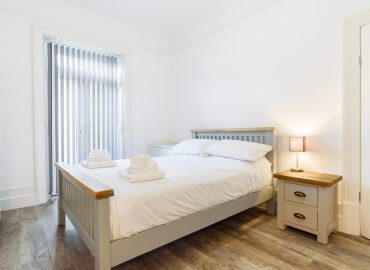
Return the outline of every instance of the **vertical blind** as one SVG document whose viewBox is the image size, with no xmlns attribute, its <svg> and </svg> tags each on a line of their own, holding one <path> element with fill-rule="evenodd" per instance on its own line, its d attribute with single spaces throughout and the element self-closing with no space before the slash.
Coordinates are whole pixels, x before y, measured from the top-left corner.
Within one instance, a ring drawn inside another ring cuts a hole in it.
<svg viewBox="0 0 370 270">
<path fill-rule="evenodd" d="M 49 121 L 49 150 L 52 173 L 51 177 L 55 179 L 53 164 L 57 162 L 65 162 L 73 164 L 77 164 L 86 158 L 90 149 L 107 149 L 111 154 L 113 159 L 121 158 L 123 149 L 122 127 L 122 100 L 123 100 L 121 83 L 122 73 L 120 60 L 118 56 L 112 55 L 96 49 L 72 46 L 67 43 L 48 41 L 46 42 L 48 65 Z"/>
</svg>

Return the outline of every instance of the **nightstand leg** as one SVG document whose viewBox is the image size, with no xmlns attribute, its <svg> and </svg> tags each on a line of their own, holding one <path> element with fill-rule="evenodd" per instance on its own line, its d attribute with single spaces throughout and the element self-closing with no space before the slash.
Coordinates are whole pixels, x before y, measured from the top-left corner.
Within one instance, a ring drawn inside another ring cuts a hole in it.
<svg viewBox="0 0 370 270">
<path fill-rule="evenodd" d="M 317 241 L 320 243 L 324 244 L 328 244 L 328 236 L 330 235 L 326 234 L 319 234 L 317 237 Z"/>
<path fill-rule="evenodd" d="M 280 229 L 285 230 L 287 226 L 286 225 L 285 226 L 283 221 L 284 217 L 284 180 L 278 180 L 277 187 L 278 192 L 277 193 L 277 200 L 278 198 L 277 205 L 277 227 Z"/>
</svg>

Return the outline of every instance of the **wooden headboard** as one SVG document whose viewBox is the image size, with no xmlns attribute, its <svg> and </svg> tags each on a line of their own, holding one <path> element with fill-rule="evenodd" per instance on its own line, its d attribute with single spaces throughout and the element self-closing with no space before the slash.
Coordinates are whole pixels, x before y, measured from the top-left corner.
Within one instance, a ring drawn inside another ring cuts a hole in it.
<svg viewBox="0 0 370 270">
<path fill-rule="evenodd" d="M 272 171 L 275 172 L 276 165 L 275 150 L 275 127 L 258 127 L 256 128 L 241 128 L 219 129 L 195 129 L 191 130 L 193 139 L 204 139 L 227 140 L 236 140 L 247 141 L 266 144 L 272 146 L 273 150 L 267 154 L 266 158 L 272 163 Z"/>
</svg>

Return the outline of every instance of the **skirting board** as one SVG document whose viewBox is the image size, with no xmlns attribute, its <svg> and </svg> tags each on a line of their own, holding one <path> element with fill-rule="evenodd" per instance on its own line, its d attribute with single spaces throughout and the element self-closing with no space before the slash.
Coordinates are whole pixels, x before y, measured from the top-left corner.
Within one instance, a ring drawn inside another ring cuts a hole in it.
<svg viewBox="0 0 370 270">
<path fill-rule="evenodd" d="M 26 187 L 22 187 L 12 188 L 0 190 L 0 207 L 1 211 L 11 210 L 14 209 L 31 206 L 39 204 L 37 202 L 37 196 L 36 191 L 34 186 L 24 186 Z"/>
<path fill-rule="evenodd" d="M 343 206 L 341 202 L 338 202 L 338 229 L 337 227 L 338 231 L 343 232 Z"/>
<path fill-rule="evenodd" d="M 359 205 L 354 205 L 350 203 L 346 203 L 340 202 L 338 204 L 338 231 L 349 234 L 359 235 L 359 229 L 353 221 L 360 218 L 359 213 Z M 346 219 L 342 218 L 344 217 L 344 212 L 347 214 Z M 346 225 L 344 225 L 345 220 L 348 220 L 347 221 Z M 350 216 L 347 215 L 349 214 Z"/>
<path fill-rule="evenodd" d="M 355 204 L 351 202 L 342 202 L 342 210 L 343 208 L 341 226 L 340 231 L 348 234 L 359 235 L 360 235 L 360 207 L 359 203 Z"/>
</svg>

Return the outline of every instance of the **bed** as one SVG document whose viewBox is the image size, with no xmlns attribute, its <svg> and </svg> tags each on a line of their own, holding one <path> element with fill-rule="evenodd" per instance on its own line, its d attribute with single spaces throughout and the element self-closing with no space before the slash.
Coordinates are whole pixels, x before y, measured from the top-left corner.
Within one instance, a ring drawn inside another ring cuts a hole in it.
<svg viewBox="0 0 370 270">
<path fill-rule="evenodd" d="M 275 164 L 275 155 L 274 150 L 258 162 L 245 166 L 245 162 L 218 157 L 174 156 L 160 157 L 155 160 L 166 170 L 166 179 L 142 183 L 130 184 L 123 180 L 117 179 L 116 168 L 89 170 L 76 166 L 61 163 L 57 163 L 59 192 L 58 209 L 58 225 L 65 225 L 65 215 L 68 217 L 95 258 L 95 269 L 108 269 L 175 240 L 264 202 L 268 202 L 268 212 L 275 214 L 274 185 L 272 180 Z M 212 129 L 192 130 L 192 138 L 197 139 L 219 139 L 253 141 L 275 146 L 274 128 L 245 128 L 243 129 Z M 127 166 L 127 160 L 118 161 L 119 166 Z"/>
</svg>

